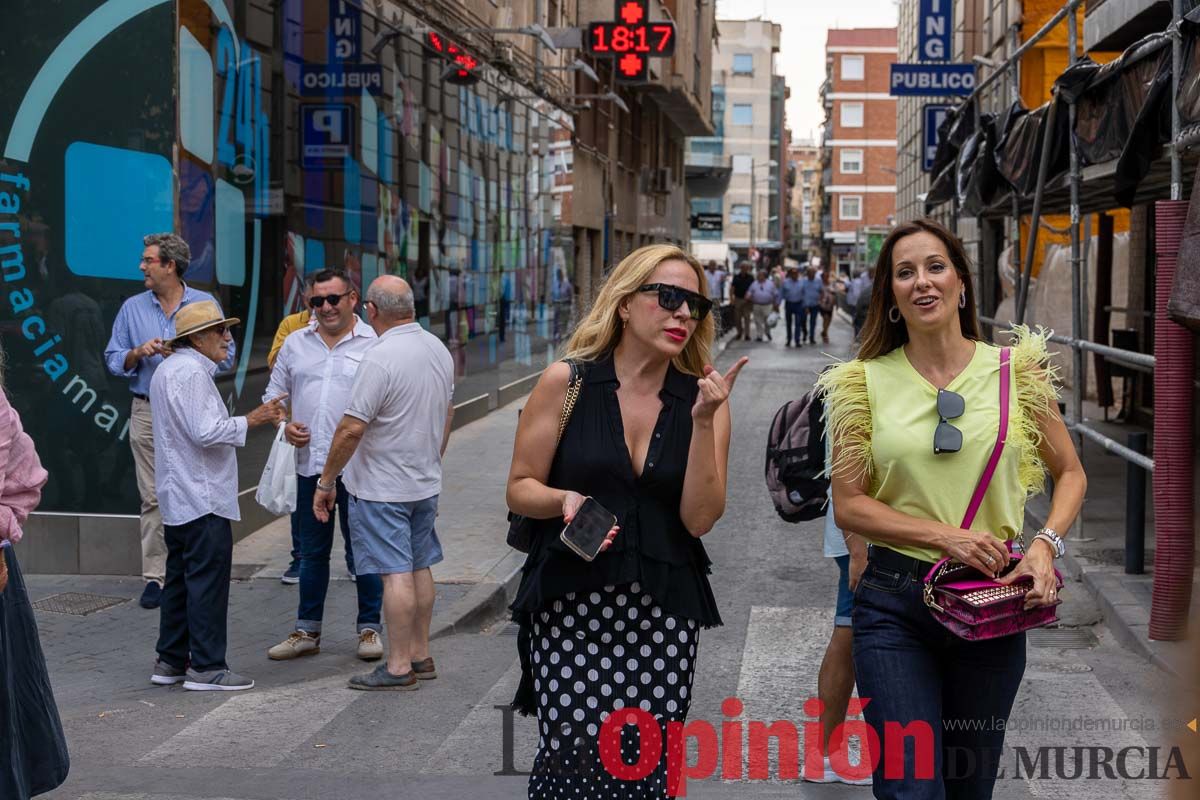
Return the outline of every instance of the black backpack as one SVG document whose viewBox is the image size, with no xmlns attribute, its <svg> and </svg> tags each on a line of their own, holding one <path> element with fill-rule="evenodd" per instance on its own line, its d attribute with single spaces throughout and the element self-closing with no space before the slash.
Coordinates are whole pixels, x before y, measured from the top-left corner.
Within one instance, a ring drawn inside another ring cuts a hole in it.
<svg viewBox="0 0 1200 800">
<path fill-rule="evenodd" d="M 814 388 L 799 398 L 784 404 L 775 415 L 769 430 L 765 463 L 765 476 L 767 487 L 778 514 L 787 522 L 793 523 L 824 517 L 829 479 L 826 474 L 823 411 L 823 399 L 819 390 Z"/>
</svg>

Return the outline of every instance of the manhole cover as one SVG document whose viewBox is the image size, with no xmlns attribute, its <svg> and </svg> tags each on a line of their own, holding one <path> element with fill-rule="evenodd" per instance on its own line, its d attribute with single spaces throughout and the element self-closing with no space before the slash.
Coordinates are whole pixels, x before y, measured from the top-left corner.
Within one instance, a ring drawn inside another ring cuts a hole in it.
<svg viewBox="0 0 1200 800">
<path fill-rule="evenodd" d="M 85 616 L 101 610 L 127 602 L 129 598 L 105 596 L 85 593 L 68 592 L 53 595 L 33 603 L 33 608 L 49 612 Z"/>
<path fill-rule="evenodd" d="M 1058 649 L 1090 649 L 1098 644 L 1097 638 L 1089 628 L 1043 628 L 1029 631 L 1028 636 L 1028 643 L 1034 647 Z"/>
</svg>

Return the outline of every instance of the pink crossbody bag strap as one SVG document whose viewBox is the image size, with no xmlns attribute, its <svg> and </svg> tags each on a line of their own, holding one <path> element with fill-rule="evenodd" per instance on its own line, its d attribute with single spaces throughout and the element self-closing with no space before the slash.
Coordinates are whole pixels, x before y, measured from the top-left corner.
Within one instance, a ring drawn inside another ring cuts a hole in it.
<svg viewBox="0 0 1200 800">
<path fill-rule="evenodd" d="M 974 520 L 995 472 L 1005 445 L 1009 425 L 1010 409 L 1010 372 L 1009 366 L 1010 348 L 1005 347 L 1000 350 L 1000 413 L 997 439 L 992 452 L 980 477 L 961 524 L 959 528 L 968 529 Z M 928 583 L 948 558 L 939 561 L 932 567 L 924 580 Z"/>
</svg>

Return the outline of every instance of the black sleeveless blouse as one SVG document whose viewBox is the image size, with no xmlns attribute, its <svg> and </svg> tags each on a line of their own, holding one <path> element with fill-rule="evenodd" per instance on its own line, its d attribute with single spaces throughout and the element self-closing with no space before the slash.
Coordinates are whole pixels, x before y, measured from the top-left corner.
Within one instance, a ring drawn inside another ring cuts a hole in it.
<svg viewBox="0 0 1200 800">
<path fill-rule="evenodd" d="M 679 513 L 692 431 L 691 411 L 698 392 L 697 379 L 669 366 L 660 395 L 662 404 L 640 478 L 635 475 L 626 443 L 617 392 L 619 386 L 611 355 L 584 365 L 584 384 L 553 461 L 546 485 L 591 496 L 617 516 L 620 530 L 610 548 L 588 563 L 561 543 L 562 517 L 533 521 L 534 539 L 512 610 L 516 621 L 526 623 L 530 615 L 566 594 L 637 582 L 665 612 L 694 620 L 705 628 L 722 624 L 708 577 L 712 565 L 700 540 L 687 532 Z"/>
</svg>

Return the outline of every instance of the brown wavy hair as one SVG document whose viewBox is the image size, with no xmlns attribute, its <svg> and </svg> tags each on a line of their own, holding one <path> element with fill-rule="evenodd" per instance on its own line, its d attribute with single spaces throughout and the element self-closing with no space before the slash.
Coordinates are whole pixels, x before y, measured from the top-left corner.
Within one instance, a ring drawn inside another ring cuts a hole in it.
<svg viewBox="0 0 1200 800">
<path fill-rule="evenodd" d="M 646 283 L 659 264 L 669 260 L 678 260 L 687 263 L 695 273 L 702 293 L 706 291 L 706 275 L 698 260 L 681 248 L 668 244 L 654 244 L 641 247 L 628 255 L 616 266 L 605 281 L 587 314 L 580 322 L 567 344 L 565 358 L 589 362 L 601 359 L 615 348 L 621 338 L 623 330 L 617 309 L 622 302 L 637 293 L 638 287 Z M 672 359 L 677 370 L 701 377 L 705 365 L 711 363 L 711 349 L 716 333 L 714 313 L 709 313 L 698 325 L 679 356 Z"/>
<path fill-rule="evenodd" d="M 884 241 L 875 266 L 871 298 L 861 337 L 861 344 L 857 357 L 864 360 L 882 356 L 905 344 L 909 339 L 906 324 L 903 318 L 894 323 L 888 318 L 888 312 L 896 303 L 892 284 L 893 252 L 897 242 L 908 236 L 924 232 L 934 235 L 942 242 L 959 277 L 963 282 L 966 295 L 966 306 L 959 309 L 959 319 L 963 337 L 974 340 L 982 340 L 968 258 L 960 240 L 940 223 L 928 218 L 921 218 L 899 225 L 892 230 Z"/>
</svg>

